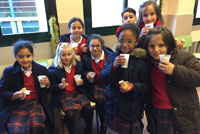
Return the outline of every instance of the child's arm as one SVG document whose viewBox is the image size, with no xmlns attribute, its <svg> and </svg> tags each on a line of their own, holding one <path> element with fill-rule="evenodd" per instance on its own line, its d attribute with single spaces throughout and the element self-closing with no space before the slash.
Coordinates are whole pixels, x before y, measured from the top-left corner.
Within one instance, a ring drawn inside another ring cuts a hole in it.
<svg viewBox="0 0 200 134">
<path fill-rule="evenodd" d="M 25 98 L 25 96 L 24 91 L 23 93 L 20 89 L 20 91 L 17 91 L 12 94 L 11 100 L 21 99 L 21 100 Z"/>
<path fill-rule="evenodd" d="M 143 27 L 141 31 L 139 36 L 139 40 L 142 42 L 144 42 L 145 38 L 145 37 L 150 29 L 150 27 L 148 26 L 144 26 L 146 27 Z"/>
<path fill-rule="evenodd" d="M 51 87 L 52 93 L 59 93 L 63 90 L 60 90 L 59 85 L 61 83 L 61 79 L 58 78 L 58 74 L 55 73 L 58 72 L 54 69 L 50 69 L 48 70 L 49 78 L 49 79 L 51 83 Z"/>
<path fill-rule="evenodd" d="M 143 93 L 147 93 L 149 91 L 150 85 L 150 75 L 148 67 L 144 60 L 142 60 L 139 62 L 139 66 L 138 70 L 139 68 L 139 73 L 136 74 L 140 75 L 137 77 L 139 78 L 138 82 L 134 82 L 133 85 L 134 83 L 134 91 L 138 94 Z"/>
<path fill-rule="evenodd" d="M 173 81 L 171 82 L 175 81 L 178 85 L 186 87 L 196 87 L 200 86 L 200 63 L 196 58 L 196 57 L 191 54 L 182 51 L 180 52 L 179 50 L 180 55 L 177 56 L 179 61 L 177 62 L 179 63 L 174 63 L 174 68 L 171 77 Z"/>
<path fill-rule="evenodd" d="M 9 82 L 8 75 L 9 77 L 8 73 L 9 74 L 6 68 L 3 72 L 2 79 L 1 77 L 0 84 L 0 97 L 8 100 L 12 100 L 11 99 L 13 92 L 8 90 L 7 91 L 8 84 L 9 86 Z"/>
<path fill-rule="evenodd" d="M 115 54 L 111 54 L 113 55 L 110 55 L 107 59 L 103 69 L 102 70 L 100 74 L 100 79 L 106 84 L 113 82 L 111 81 L 116 81 L 117 74 L 118 70 L 119 63 L 115 64 L 114 66 L 114 63 L 116 58 Z"/>
</svg>

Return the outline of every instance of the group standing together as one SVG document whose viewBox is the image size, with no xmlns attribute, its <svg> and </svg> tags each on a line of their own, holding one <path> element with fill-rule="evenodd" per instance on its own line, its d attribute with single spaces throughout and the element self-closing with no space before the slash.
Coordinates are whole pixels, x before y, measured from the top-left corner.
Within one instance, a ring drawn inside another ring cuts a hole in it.
<svg viewBox="0 0 200 134">
<path fill-rule="evenodd" d="M 51 114 L 56 108 L 61 114 L 63 123 L 67 124 L 69 134 L 75 134 L 80 116 L 84 118 L 86 128 L 83 131 L 84 134 L 92 134 L 93 110 L 89 102 L 96 102 L 96 110 L 101 123 L 100 130 L 100 134 L 143 134 L 143 126 L 142 119 L 145 111 L 148 125 L 147 129 L 150 134 L 200 134 L 200 106 L 197 92 L 195 87 L 200 86 L 200 62 L 191 54 L 181 50 L 183 44 L 175 40 L 170 30 L 165 27 L 163 18 L 160 10 L 154 1 L 147 1 L 140 6 L 139 13 L 139 18 L 137 19 L 135 10 L 131 8 L 125 8 L 122 13 L 122 25 L 117 29 L 116 34 L 118 42 L 115 46 L 114 51 L 106 46 L 102 37 L 96 33 L 89 36 L 83 34 L 84 28 L 84 24 L 81 19 L 75 17 L 70 20 L 68 25 L 69 33 L 61 36 L 58 43 L 54 60 L 53 65 L 47 68 L 34 62 L 33 43 L 29 41 L 20 40 L 14 43 L 14 56 L 16 60 L 14 65 L 6 68 L 0 81 L 0 134 L 48 134 L 52 133 L 55 119 Z M 168 59 L 161 59 L 161 55 L 171 57 Z M 51 94 L 49 98 L 48 93 Z"/>
</svg>

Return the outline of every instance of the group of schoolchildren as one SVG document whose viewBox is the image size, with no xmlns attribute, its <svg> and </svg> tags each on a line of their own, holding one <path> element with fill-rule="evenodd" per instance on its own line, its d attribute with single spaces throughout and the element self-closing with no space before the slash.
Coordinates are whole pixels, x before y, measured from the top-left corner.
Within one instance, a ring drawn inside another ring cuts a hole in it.
<svg viewBox="0 0 200 134">
<path fill-rule="evenodd" d="M 0 81 L 0 133 L 5 134 L 48 134 L 52 133 L 53 124 L 52 113 L 55 109 L 61 109 L 63 122 L 67 124 L 69 134 L 75 134 L 80 116 L 84 118 L 86 127 L 83 131 L 84 134 L 92 134 L 93 111 L 90 104 L 91 100 L 96 103 L 96 109 L 101 123 L 100 134 L 142 134 L 144 127 L 142 121 L 145 111 L 148 125 L 147 129 L 150 134 L 200 134 L 200 106 L 196 89 L 200 84 L 200 62 L 191 54 L 179 49 L 184 45 L 175 40 L 170 30 L 163 26 L 164 22 L 159 8 L 154 1 L 146 1 L 140 6 L 139 13 L 139 17 L 137 20 L 135 10 L 131 8 L 125 8 L 121 15 L 123 25 L 117 29 L 116 34 L 118 42 L 115 46 L 115 52 L 106 46 L 101 36 L 97 34 L 93 34 L 89 36 L 83 34 L 84 28 L 84 24 L 80 18 L 72 18 L 69 22 L 68 26 L 70 33 L 60 36 L 60 40 L 57 47 L 53 65 L 47 69 L 33 61 L 33 43 L 29 41 L 20 40 L 14 43 L 14 54 L 16 61 L 13 66 L 6 68 Z M 171 55 L 170 60 L 160 60 L 160 54 Z M 124 54 L 128 54 L 128 67 L 122 67 L 127 61 Z M 51 92 L 51 98 L 49 103 L 47 97 L 47 92 Z M 153 28 L 145 24 L 153 23 Z M 91 77 L 91 72 L 95 72 L 95 77 Z M 41 75 L 45 75 L 41 80 L 37 77 Z M 80 78 L 76 78 L 79 74 Z M 27 91 L 30 91 L 28 95 Z"/>
</svg>

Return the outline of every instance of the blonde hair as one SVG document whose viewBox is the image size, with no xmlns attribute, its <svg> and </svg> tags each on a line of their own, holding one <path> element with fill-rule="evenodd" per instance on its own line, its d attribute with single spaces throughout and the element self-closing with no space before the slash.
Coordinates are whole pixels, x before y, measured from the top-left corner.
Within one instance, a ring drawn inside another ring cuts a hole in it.
<svg viewBox="0 0 200 134">
<path fill-rule="evenodd" d="M 66 42 L 60 42 L 57 47 L 55 56 L 54 61 L 54 63 L 55 67 L 59 68 L 63 68 L 64 65 L 62 64 L 61 60 L 60 56 L 61 58 L 61 50 L 65 49 L 66 48 L 70 48 L 72 51 L 72 61 L 71 62 L 73 66 L 76 66 L 76 58 L 75 53 L 70 43 Z"/>
</svg>

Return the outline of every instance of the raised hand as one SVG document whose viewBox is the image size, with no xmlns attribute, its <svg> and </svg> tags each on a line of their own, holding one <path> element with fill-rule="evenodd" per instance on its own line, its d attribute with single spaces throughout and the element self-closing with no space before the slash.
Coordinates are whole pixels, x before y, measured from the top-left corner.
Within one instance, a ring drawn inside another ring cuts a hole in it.
<svg viewBox="0 0 200 134">
<path fill-rule="evenodd" d="M 113 65 L 114 68 L 118 68 L 119 65 L 124 64 L 125 64 L 126 60 L 124 56 L 121 55 L 120 57 L 120 55 L 116 57 Z"/>
<path fill-rule="evenodd" d="M 61 83 L 58 85 L 60 89 L 64 89 L 68 86 L 69 86 L 68 82 L 67 84 L 65 78 L 62 78 Z"/>
<path fill-rule="evenodd" d="M 164 60 L 160 63 L 159 64 L 159 69 L 164 73 L 170 75 L 172 75 L 174 68 L 175 65 L 170 62 L 166 61 L 168 60 Z"/>
</svg>

